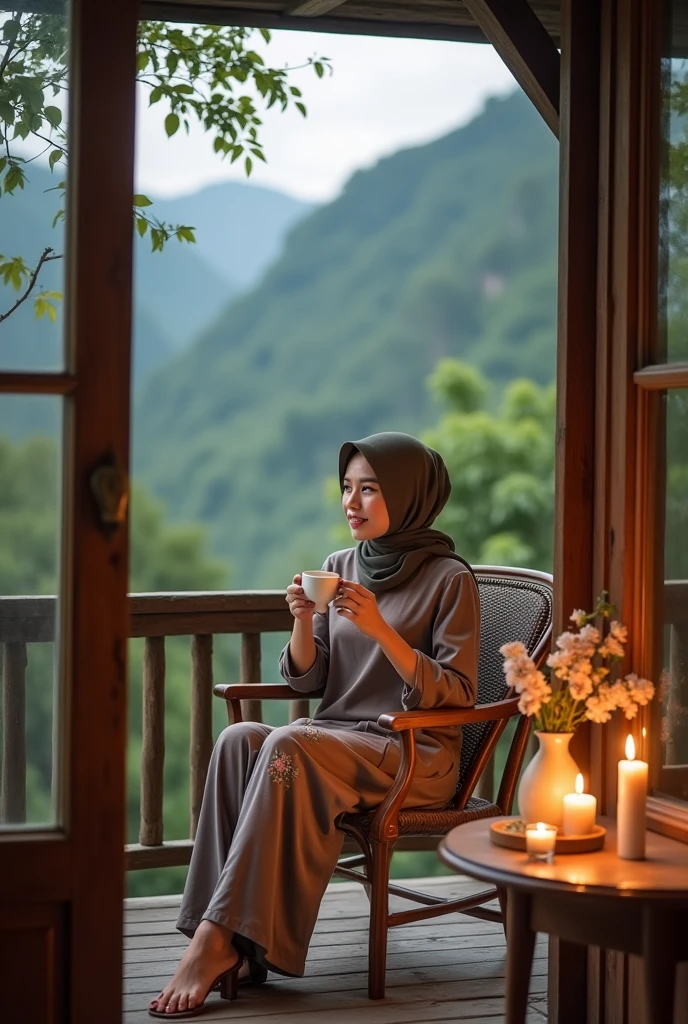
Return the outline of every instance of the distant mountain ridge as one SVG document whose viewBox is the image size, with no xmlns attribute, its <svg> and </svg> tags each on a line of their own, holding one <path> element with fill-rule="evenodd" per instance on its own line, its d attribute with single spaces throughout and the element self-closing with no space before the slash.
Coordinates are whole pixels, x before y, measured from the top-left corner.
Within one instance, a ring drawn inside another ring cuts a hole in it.
<svg viewBox="0 0 688 1024">
<path fill-rule="evenodd" d="M 152 253 L 149 238 L 136 238 L 134 256 L 134 376 L 135 386 L 209 325 L 232 297 L 256 281 L 269 261 L 279 252 L 289 228 L 310 209 L 309 205 L 275 191 L 233 181 L 171 200 L 158 200 L 150 210 L 159 219 L 196 226 L 197 244 L 170 241 L 163 252 Z M 6 256 L 22 256 L 32 268 L 46 246 L 63 253 L 64 225 L 51 226 L 61 201 L 55 187 L 62 172 L 51 174 L 43 165 L 29 164 L 27 188 L 0 197 L 0 251 Z M 7 369 L 50 369 L 61 365 L 61 329 L 46 318 L 37 323 L 29 300 L 0 327 L 0 366 Z M 37 287 L 62 292 L 64 266 L 60 260 L 44 266 Z M 0 311 L 11 307 L 17 295 L 10 287 L 0 287 Z M 258 252 L 257 240 L 261 241 L 265 251 Z M 242 244 L 247 256 L 242 259 Z"/>
<path fill-rule="evenodd" d="M 271 189 L 246 183 L 227 182 L 208 186 L 194 193 L 171 199 L 155 198 L 156 215 L 167 222 L 192 224 L 196 231 L 196 252 L 211 268 L 234 288 L 242 291 L 256 284 L 264 272 L 279 256 L 286 236 L 293 226 L 313 210 L 314 205 Z"/>
<path fill-rule="evenodd" d="M 332 518 L 322 498 L 323 479 L 333 472 L 340 441 L 381 429 L 422 430 L 436 414 L 424 383 L 439 358 L 454 355 L 480 366 L 497 385 L 523 374 L 545 383 L 553 376 L 555 347 L 558 148 L 556 142 L 523 95 L 514 95 L 490 102 L 470 124 L 428 145 L 404 150 L 353 176 L 337 200 L 314 211 L 289 233 L 283 253 L 254 289 L 233 301 L 191 348 L 154 375 L 136 407 L 135 466 L 178 518 L 202 520 L 211 526 L 215 548 L 236 564 L 236 585 L 275 585 L 289 578 L 298 563 L 315 565 L 332 544 L 327 532 Z"/>
</svg>

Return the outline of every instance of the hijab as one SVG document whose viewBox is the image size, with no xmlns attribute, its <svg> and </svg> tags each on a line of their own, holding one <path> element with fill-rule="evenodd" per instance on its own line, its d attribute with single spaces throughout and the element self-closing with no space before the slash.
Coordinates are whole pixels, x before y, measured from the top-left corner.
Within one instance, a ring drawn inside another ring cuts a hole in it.
<svg viewBox="0 0 688 1024">
<path fill-rule="evenodd" d="M 360 453 L 369 463 L 378 479 L 390 518 L 389 529 L 383 537 L 359 542 L 356 551 L 359 582 L 374 593 L 386 591 L 408 580 L 425 560 L 433 556 L 449 557 L 464 564 L 472 572 L 471 566 L 455 552 L 452 537 L 430 527 L 447 502 L 451 491 L 451 485 L 446 467 L 440 455 L 410 435 L 396 432 L 375 433 L 359 441 L 343 443 L 339 455 L 339 479 L 342 487 L 348 464 L 353 455 Z"/>
</svg>

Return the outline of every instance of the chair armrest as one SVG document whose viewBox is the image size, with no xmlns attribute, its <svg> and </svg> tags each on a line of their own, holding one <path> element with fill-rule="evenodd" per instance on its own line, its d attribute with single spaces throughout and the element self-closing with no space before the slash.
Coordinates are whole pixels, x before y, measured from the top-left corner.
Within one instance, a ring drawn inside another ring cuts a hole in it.
<svg viewBox="0 0 688 1024">
<path fill-rule="evenodd" d="M 229 701 L 244 699 L 252 700 L 273 699 L 300 700 L 319 696 L 322 694 L 322 690 L 304 692 L 296 690 L 286 683 L 275 684 L 252 683 L 248 684 L 218 684 L 213 687 L 213 695 Z"/>
<path fill-rule="evenodd" d="M 301 690 L 296 690 L 287 683 L 218 683 L 213 689 L 213 693 L 224 700 L 308 700 L 312 697 L 322 696 L 322 690 L 309 690 L 305 693 Z"/>
<path fill-rule="evenodd" d="M 488 721 L 498 721 L 510 717 L 519 713 L 518 707 L 519 697 L 512 697 L 501 701 L 484 704 L 465 709 L 448 710 L 432 709 L 417 711 L 392 712 L 381 715 L 378 719 L 378 725 L 396 732 L 402 732 L 407 730 L 437 728 L 470 724 Z"/>
</svg>

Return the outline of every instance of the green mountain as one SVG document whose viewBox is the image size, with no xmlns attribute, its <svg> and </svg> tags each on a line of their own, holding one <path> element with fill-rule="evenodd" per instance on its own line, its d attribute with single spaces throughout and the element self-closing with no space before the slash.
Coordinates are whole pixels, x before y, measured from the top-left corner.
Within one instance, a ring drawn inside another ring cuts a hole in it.
<svg viewBox="0 0 688 1024">
<path fill-rule="evenodd" d="M 310 209 L 309 205 L 274 191 L 240 183 L 227 183 L 172 200 L 157 200 L 152 208 L 154 215 L 169 222 L 191 224 L 196 228 L 197 245 L 171 241 L 162 253 L 152 253 L 149 239 L 137 239 L 135 248 L 134 383 L 137 388 L 146 375 L 166 362 L 179 349 L 187 346 L 202 329 L 209 325 L 234 295 L 257 280 L 267 263 L 277 255 L 291 226 Z M 22 256 L 32 268 L 47 245 L 59 253 L 64 251 L 64 224 L 51 225 L 61 202 L 54 187 L 60 179 L 59 169 L 53 176 L 40 164 L 30 164 L 26 189 L 0 197 L 0 251 L 6 256 Z M 55 326 L 47 318 L 37 323 L 29 300 L 0 327 L 0 366 L 7 369 L 50 369 L 61 365 L 61 320 Z M 62 261 L 45 264 L 38 281 L 41 287 L 62 292 L 64 267 Z M 0 313 L 11 307 L 17 295 L 10 287 L 0 287 Z"/>
<path fill-rule="evenodd" d="M 234 586 L 279 585 L 307 563 L 314 566 L 332 546 L 331 526 L 338 512 L 323 496 L 323 480 L 333 473 L 340 441 L 379 429 L 421 430 L 438 417 L 424 382 L 440 357 L 453 356 L 478 365 L 497 386 L 522 373 L 544 384 L 553 377 L 555 353 L 558 144 L 521 93 L 490 102 L 472 123 L 431 144 L 402 151 L 353 176 L 338 200 L 313 212 L 289 234 L 283 254 L 253 290 L 233 301 L 196 343 L 153 376 L 139 398 L 135 420 L 135 468 L 165 501 L 171 516 L 210 523 L 215 551 L 232 558 Z"/>
</svg>

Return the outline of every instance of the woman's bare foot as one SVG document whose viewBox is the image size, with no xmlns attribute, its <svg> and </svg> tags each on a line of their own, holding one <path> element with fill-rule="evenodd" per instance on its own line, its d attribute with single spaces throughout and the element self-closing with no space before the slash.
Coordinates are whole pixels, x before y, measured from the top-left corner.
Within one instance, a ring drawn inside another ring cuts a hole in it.
<svg viewBox="0 0 688 1024">
<path fill-rule="evenodd" d="M 150 1009 L 159 1012 L 173 1013 L 195 1009 L 202 1004 L 216 978 L 234 965 L 238 959 L 238 954 L 231 941 L 231 933 L 213 922 L 202 920 L 182 958 L 172 979 L 156 999 L 151 1002 Z"/>
</svg>

